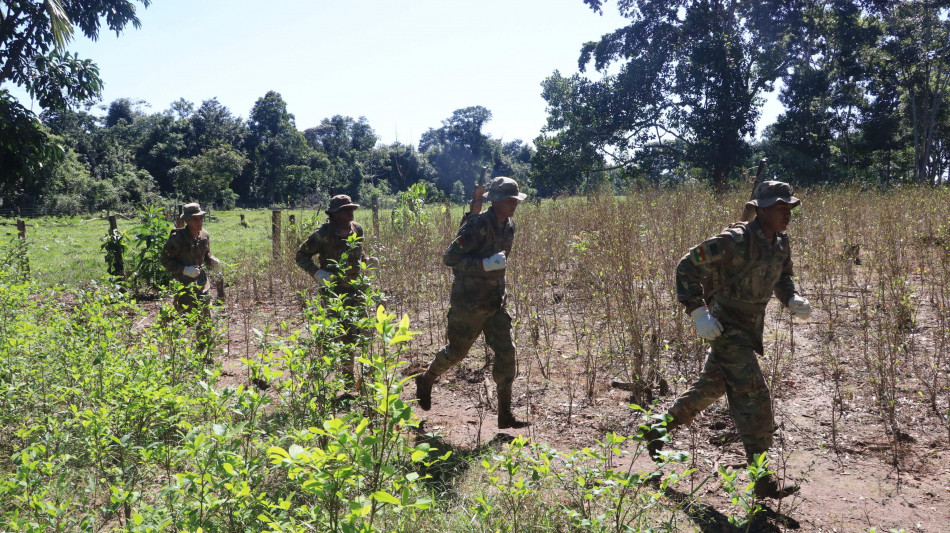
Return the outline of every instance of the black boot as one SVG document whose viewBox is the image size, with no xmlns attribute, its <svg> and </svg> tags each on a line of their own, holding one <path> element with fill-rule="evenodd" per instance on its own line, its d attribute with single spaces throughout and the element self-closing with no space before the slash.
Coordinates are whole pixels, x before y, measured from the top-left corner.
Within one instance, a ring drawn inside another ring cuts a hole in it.
<svg viewBox="0 0 950 533">
<path fill-rule="evenodd" d="M 419 407 L 425 411 L 431 410 L 431 392 L 434 381 L 435 380 L 429 377 L 427 372 L 416 376 L 415 381 L 417 390 L 416 391 L 416 397 L 418 400 Z"/>
<path fill-rule="evenodd" d="M 664 435 L 668 435 L 679 426 L 675 419 L 671 419 L 666 424 L 664 432 L 657 428 L 652 428 L 643 433 L 643 438 L 647 443 L 647 450 L 651 458 L 656 462 L 662 462 L 662 457 L 660 454 L 666 442 L 662 439 Z"/>
<path fill-rule="evenodd" d="M 499 388 L 497 392 L 498 396 L 498 429 L 519 429 L 527 427 L 532 423 L 525 421 L 520 421 L 516 419 L 511 410 L 512 392 L 510 388 L 506 389 Z"/>
<path fill-rule="evenodd" d="M 793 482 L 781 480 L 773 473 L 757 480 L 753 490 L 756 497 L 761 498 L 765 498 L 780 499 L 795 493 L 799 491 L 800 486 Z"/>
</svg>

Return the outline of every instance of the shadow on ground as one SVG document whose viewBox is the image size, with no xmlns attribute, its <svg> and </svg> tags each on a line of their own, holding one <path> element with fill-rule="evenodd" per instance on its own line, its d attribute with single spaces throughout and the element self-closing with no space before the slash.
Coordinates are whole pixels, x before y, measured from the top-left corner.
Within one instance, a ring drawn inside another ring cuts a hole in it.
<svg viewBox="0 0 950 533">
<path fill-rule="evenodd" d="M 692 521 L 697 528 L 704 533 L 738 533 L 742 532 L 759 533 L 779 533 L 784 529 L 798 529 L 801 525 L 791 517 L 776 512 L 764 503 L 762 510 L 754 516 L 748 527 L 737 527 L 730 523 L 727 516 L 714 508 L 687 494 L 668 487 L 663 493 L 667 498 L 679 504 L 681 509 Z"/>
</svg>

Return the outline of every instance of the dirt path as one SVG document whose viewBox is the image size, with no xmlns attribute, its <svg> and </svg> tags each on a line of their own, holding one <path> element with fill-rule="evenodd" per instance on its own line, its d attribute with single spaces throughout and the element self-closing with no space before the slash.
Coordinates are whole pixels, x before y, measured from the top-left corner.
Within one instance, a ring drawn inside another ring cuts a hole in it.
<svg viewBox="0 0 950 533">
<path fill-rule="evenodd" d="M 902 428 L 897 435 L 887 434 L 867 394 L 867 384 L 844 381 L 851 390 L 832 428 L 829 382 L 816 356 L 817 322 L 796 326 L 796 357 L 785 371 L 781 383 L 773 384 L 777 431 L 774 451 L 784 456 L 784 474 L 801 482 L 802 492 L 781 502 L 769 502 L 763 520 L 752 530 L 840 532 L 899 529 L 927 532 L 950 532 L 950 437 L 932 413 L 921 412 L 919 404 L 902 406 Z M 529 418 L 534 425 L 520 433 L 561 450 L 594 445 L 607 431 L 634 434 L 638 418 L 629 408 L 630 393 L 610 388 L 610 369 L 605 366 L 597 377 L 593 401 L 580 392 L 583 374 L 578 362 L 562 356 L 547 379 L 540 375 L 535 362 L 522 350 L 514 403 L 517 415 Z M 485 367 L 485 349 L 479 340 L 466 362 L 449 372 L 434 388 L 432 411 L 418 413 L 426 430 L 437 434 L 459 449 L 470 449 L 494 439 L 500 433 L 496 426 L 493 383 Z M 276 303 L 272 301 L 228 303 L 215 311 L 226 320 L 226 354 L 219 358 L 229 384 L 247 383 L 247 375 L 239 358 L 255 354 L 257 332 L 285 333 L 302 328 L 300 304 L 291 297 Z M 720 465 L 743 466 L 743 452 L 723 398 L 698 418 L 689 429 L 676 432 L 671 449 L 687 451 L 697 472 L 682 482 L 681 488 L 701 483 Z M 723 515 L 737 513 L 714 475 L 697 491 L 698 504 L 712 519 L 695 518 L 692 525 L 699 531 L 723 531 Z M 413 341 L 405 370 L 407 375 L 422 371 L 441 342 L 441 332 L 425 332 Z M 669 394 L 658 398 L 658 409 L 665 410 L 688 382 L 674 383 Z M 556 353 L 570 353 L 568 339 L 557 338 Z M 649 470 L 653 464 L 641 457 L 634 467 Z M 413 316 L 413 324 L 438 323 Z M 411 400 L 415 388 L 411 384 L 403 396 Z"/>
</svg>

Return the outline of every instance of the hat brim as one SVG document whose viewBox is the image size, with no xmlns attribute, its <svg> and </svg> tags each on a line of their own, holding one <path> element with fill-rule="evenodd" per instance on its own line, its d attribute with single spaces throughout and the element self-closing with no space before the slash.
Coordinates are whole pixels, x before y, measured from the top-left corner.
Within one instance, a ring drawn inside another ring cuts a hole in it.
<svg viewBox="0 0 950 533">
<path fill-rule="evenodd" d="M 182 215 L 182 219 L 186 221 L 190 219 L 191 217 L 196 216 L 202 216 L 206 214 L 207 214 L 207 212 L 199 210 L 198 212 L 192 213 L 186 215 L 184 214 Z"/>
<path fill-rule="evenodd" d="M 527 196 L 526 193 L 520 193 L 516 195 L 493 196 L 486 192 L 483 195 L 483 199 L 494 202 L 504 200 L 510 198 L 515 198 L 520 201 L 525 200 Z"/>
<path fill-rule="evenodd" d="M 337 212 L 346 209 L 355 209 L 360 207 L 360 204 L 351 203 L 350 204 L 346 204 L 337 207 L 331 210 L 331 209 L 325 210 L 328 214 Z"/>
<path fill-rule="evenodd" d="M 774 197 L 761 200 L 752 200 L 746 203 L 747 206 L 763 208 L 768 207 L 780 202 L 788 204 L 794 207 L 800 205 L 801 201 L 799 198 L 792 196 L 780 196 L 778 197 Z"/>
</svg>

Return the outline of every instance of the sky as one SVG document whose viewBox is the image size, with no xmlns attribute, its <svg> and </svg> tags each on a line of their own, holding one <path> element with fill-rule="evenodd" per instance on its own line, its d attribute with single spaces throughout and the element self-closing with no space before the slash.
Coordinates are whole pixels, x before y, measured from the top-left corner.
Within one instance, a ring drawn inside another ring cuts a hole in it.
<svg viewBox="0 0 950 533">
<path fill-rule="evenodd" d="M 412 0 L 408 1 L 360 0 L 273 0 L 267 2 L 240 0 L 155 0 L 147 9 L 137 4 L 142 28 L 129 27 L 118 37 L 106 29 L 96 43 L 78 35 L 68 49 L 97 63 L 104 83 L 102 105 L 122 97 L 148 102 L 147 113 L 162 112 L 181 97 L 196 104 L 215 97 L 234 114 L 246 118 L 256 100 L 272 89 L 281 94 L 301 131 L 333 115 L 365 116 L 383 143 L 417 144 L 421 135 L 430 128 L 436 128 L 457 109 L 479 105 L 491 110 L 493 118 L 482 130 L 496 139 L 532 141 L 545 124 L 546 114 L 540 83 L 557 69 L 563 74 L 575 74 L 581 45 L 626 24 L 611 1 L 600 16 L 580 0 Z M 768 105 L 761 124 L 770 123 L 779 112 Z M 30 99 L 15 92 L 29 108 Z"/>
</svg>

